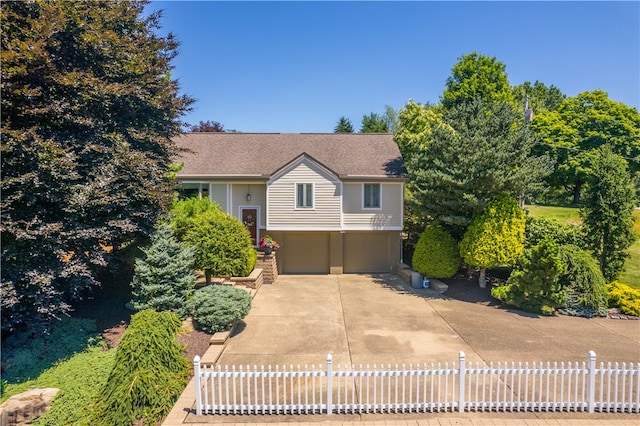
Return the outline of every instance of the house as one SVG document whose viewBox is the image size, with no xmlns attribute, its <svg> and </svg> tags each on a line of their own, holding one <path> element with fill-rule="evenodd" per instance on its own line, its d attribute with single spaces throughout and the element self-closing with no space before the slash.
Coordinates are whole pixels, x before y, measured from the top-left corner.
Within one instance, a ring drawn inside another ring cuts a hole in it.
<svg viewBox="0 0 640 426">
<path fill-rule="evenodd" d="M 277 255 L 279 273 L 314 273 L 327 274 L 391 272 L 401 259 L 401 238 L 403 226 L 403 196 L 406 174 L 398 147 L 390 134 L 319 134 L 189 133 L 178 136 L 175 140 L 179 148 L 184 149 L 177 160 L 185 165 L 178 174 L 182 194 L 208 197 L 225 211 L 241 220 L 249 229 L 254 242 L 268 234 L 282 245 Z"/>
</svg>

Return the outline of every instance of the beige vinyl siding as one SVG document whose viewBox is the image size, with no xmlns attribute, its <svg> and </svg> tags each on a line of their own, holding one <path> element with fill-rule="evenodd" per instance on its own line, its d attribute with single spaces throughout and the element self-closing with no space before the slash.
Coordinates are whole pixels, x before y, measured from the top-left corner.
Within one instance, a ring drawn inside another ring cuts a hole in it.
<svg viewBox="0 0 640 426">
<path fill-rule="evenodd" d="M 343 200 L 343 225 L 345 230 L 401 230 L 403 225 L 402 221 L 403 199 L 403 185 L 400 183 L 381 183 L 380 193 L 381 209 L 363 209 L 363 183 L 344 183 L 343 188 L 344 193 Z"/>
<path fill-rule="evenodd" d="M 268 186 L 268 229 L 293 230 L 340 230 L 340 183 L 327 171 L 309 159 L 304 159 L 276 179 Z M 313 208 L 296 208 L 296 187 L 298 183 L 313 183 Z"/>
<path fill-rule="evenodd" d="M 210 197 L 211 201 L 217 203 L 221 207 L 222 211 L 227 211 L 228 198 L 227 197 L 227 184 L 212 183 L 210 186 Z"/>
<path fill-rule="evenodd" d="M 260 206 L 260 227 L 264 229 L 266 222 L 266 185 L 254 183 L 253 184 L 241 183 L 231 185 L 231 200 L 232 206 L 230 213 L 237 218 L 239 213 L 238 210 L 239 206 Z M 251 200 L 247 201 L 247 193 L 251 193 Z"/>
</svg>

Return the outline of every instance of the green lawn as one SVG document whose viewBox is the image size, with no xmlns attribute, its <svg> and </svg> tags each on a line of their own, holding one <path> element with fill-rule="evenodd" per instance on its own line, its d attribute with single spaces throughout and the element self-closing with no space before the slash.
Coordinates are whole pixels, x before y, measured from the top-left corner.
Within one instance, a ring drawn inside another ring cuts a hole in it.
<svg viewBox="0 0 640 426">
<path fill-rule="evenodd" d="M 636 209 L 634 213 L 635 221 L 634 230 L 639 237 L 629 250 L 630 256 L 627 260 L 625 267 L 626 271 L 620 275 L 619 281 L 636 288 L 640 289 L 640 210 Z M 580 224 L 579 209 L 570 207 L 560 207 L 542 206 L 528 205 L 526 208 L 531 216 L 554 218 L 561 221 L 574 224 Z"/>
</svg>

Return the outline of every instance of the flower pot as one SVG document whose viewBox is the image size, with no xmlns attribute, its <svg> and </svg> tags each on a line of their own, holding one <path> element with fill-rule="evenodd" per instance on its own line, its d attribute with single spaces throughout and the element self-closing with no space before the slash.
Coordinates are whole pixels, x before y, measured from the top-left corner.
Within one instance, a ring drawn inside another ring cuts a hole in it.
<svg viewBox="0 0 640 426">
<path fill-rule="evenodd" d="M 270 247 L 266 247 L 262 249 L 264 250 L 262 251 L 266 254 L 264 255 L 270 255 L 272 253 L 273 249 Z"/>
</svg>

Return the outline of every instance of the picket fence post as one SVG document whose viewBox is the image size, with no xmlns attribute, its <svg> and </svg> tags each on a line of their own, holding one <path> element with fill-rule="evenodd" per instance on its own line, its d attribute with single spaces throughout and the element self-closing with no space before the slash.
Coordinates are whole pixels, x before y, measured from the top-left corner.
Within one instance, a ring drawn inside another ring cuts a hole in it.
<svg viewBox="0 0 640 426">
<path fill-rule="evenodd" d="M 326 400 L 327 414 L 331 415 L 333 410 L 332 405 L 332 355 L 328 353 L 326 362 L 327 384 L 327 396 Z"/>
<path fill-rule="evenodd" d="M 193 359 L 194 371 L 194 376 L 196 396 L 196 415 L 202 415 L 202 399 L 200 381 L 200 358 L 197 354 Z"/>
<path fill-rule="evenodd" d="M 459 380 L 458 387 L 459 385 L 458 394 L 458 412 L 464 412 L 464 391 L 465 385 L 466 363 L 466 357 L 464 352 L 460 350 L 459 355 Z"/>
<path fill-rule="evenodd" d="M 595 405 L 595 389 L 596 367 L 596 353 L 591 349 L 588 353 L 588 369 L 589 373 L 588 390 L 588 412 L 593 414 Z"/>
</svg>

